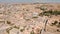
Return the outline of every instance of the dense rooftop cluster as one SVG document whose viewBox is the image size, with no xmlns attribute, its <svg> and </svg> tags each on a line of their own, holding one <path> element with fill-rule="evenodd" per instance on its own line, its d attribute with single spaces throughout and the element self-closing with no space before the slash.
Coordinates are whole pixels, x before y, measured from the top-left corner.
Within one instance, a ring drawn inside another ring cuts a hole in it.
<svg viewBox="0 0 60 34">
<path fill-rule="evenodd" d="M 0 4 L 0 34 L 38 34 L 47 33 L 51 34 L 49 33 L 54 33 L 55 34 L 56 31 L 58 34 L 60 34 L 60 11 L 58 10 L 51 10 L 51 8 L 52 7 L 54 8 L 58 6 L 58 5 L 54 7 L 53 6 L 55 5 L 53 3 L 52 5 L 50 8 L 50 5 L 48 4 Z M 47 17 L 49 16 L 53 16 L 51 18 Z M 54 15 L 55 15 L 55 16 L 54 17 Z M 58 15 L 58 16 L 57 17 L 57 15 Z M 54 26 L 51 26 L 52 25 Z M 46 30 L 46 31 L 45 32 L 45 30 Z"/>
</svg>

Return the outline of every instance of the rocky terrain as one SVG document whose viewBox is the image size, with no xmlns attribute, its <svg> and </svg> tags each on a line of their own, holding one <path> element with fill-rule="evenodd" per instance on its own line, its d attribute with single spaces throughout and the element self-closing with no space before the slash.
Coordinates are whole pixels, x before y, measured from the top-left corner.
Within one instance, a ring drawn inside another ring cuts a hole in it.
<svg viewBox="0 0 60 34">
<path fill-rule="evenodd" d="M 60 4 L 1 4 L 0 2 L 0 34 L 60 34 Z"/>
</svg>

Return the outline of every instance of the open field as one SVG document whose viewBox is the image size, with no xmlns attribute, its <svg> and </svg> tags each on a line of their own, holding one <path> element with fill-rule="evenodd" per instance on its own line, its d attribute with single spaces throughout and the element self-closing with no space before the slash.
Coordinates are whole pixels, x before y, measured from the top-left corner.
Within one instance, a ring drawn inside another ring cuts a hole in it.
<svg viewBox="0 0 60 34">
<path fill-rule="evenodd" d="M 60 4 L 0 4 L 0 34 L 60 34 Z M 46 12 L 45 13 L 45 11 L 46 11 Z M 49 11 L 49 12 L 48 13 L 48 11 Z"/>
</svg>

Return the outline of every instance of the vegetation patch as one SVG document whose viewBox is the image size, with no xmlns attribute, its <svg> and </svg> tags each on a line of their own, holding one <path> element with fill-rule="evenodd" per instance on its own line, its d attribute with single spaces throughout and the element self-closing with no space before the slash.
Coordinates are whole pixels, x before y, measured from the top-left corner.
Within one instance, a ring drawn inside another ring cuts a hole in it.
<svg viewBox="0 0 60 34">
<path fill-rule="evenodd" d="M 59 33 L 60 31 L 59 29 L 58 29 L 57 30 Z"/>
<path fill-rule="evenodd" d="M 55 16 L 60 15 L 60 11 L 56 10 L 52 11 L 54 10 L 48 10 L 50 11 L 45 11 L 39 14 L 40 15 L 50 16 L 51 15 L 57 15 Z"/>
<path fill-rule="evenodd" d="M 35 34 L 34 31 L 31 31 L 30 34 Z"/>
<path fill-rule="evenodd" d="M 25 29 L 20 29 L 21 32 L 25 31 L 23 30 Z"/>
<path fill-rule="evenodd" d="M 19 29 L 19 27 L 15 26 L 13 27 Z"/>
<path fill-rule="evenodd" d="M 55 20 L 53 24 L 52 22 L 52 26 L 56 26 L 56 27 L 60 28 L 60 22 L 56 21 Z"/>
</svg>

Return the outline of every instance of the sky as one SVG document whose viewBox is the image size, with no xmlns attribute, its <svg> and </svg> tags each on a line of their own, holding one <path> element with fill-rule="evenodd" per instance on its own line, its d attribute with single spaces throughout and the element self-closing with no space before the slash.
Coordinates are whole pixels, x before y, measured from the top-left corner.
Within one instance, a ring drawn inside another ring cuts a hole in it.
<svg viewBox="0 0 60 34">
<path fill-rule="evenodd" d="M 35 2 L 44 3 L 60 3 L 60 0 L 0 0 L 1 3 L 37 3 Z"/>
</svg>

